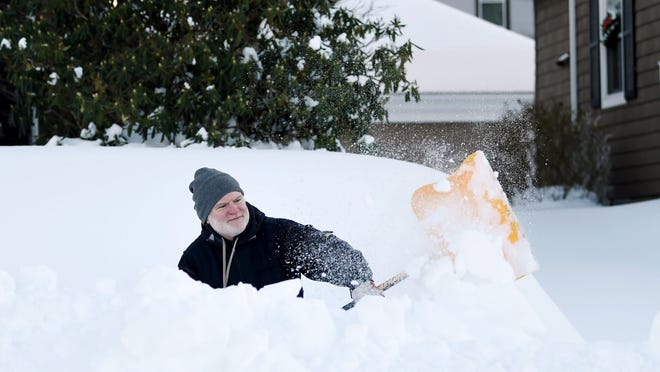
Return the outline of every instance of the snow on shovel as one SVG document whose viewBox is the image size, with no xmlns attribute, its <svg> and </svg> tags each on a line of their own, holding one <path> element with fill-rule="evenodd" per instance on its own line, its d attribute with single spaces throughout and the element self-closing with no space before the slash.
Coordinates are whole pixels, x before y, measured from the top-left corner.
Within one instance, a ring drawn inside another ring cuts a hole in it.
<svg viewBox="0 0 660 372">
<path fill-rule="evenodd" d="M 511 268 L 506 268 L 517 280 L 537 270 L 538 265 L 531 252 L 530 245 L 522 232 L 505 194 L 483 152 L 477 151 L 468 156 L 454 173 L 435 183 L 425 185 L 416 190 L 412 196 L 411 205 L 416 216 L 438 249 L 440 254 L 450 256 L 456 269 L 466 266 L 464 258 L 459 265 L 456 260 L 461 256 L 472 257 L 472 262 L 481 261 L 479 265 L 485 267 L 502 258 Z M 492 261 L 489 257 L 496 257 Z"/>
</svg>

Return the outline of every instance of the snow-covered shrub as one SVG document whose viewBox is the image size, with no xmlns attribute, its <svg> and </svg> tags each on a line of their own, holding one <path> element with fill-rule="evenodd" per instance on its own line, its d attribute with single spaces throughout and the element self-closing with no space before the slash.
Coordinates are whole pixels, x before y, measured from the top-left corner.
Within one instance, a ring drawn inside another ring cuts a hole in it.
<svg viewBox="0 0 660 372">
<path fill-rule="evenodd" d="M 110 127 L 106 128 L 103 137 L 102 144 L 108 146 L 121 146 L 126 144 L 127 140 L 123 134 L 123 128 L 118 125 L 119 124 L 114 123 Z"/>
<path fill-rule="evenodd" d="M 11 121 L 27 129 L 31 124 L 35 107 L 43 139 L 55 135 L 78 137 L 91 121 L 97 125 L 96 139 L 101 139 L 106 129 L 117 123 L 128 130 L 128 136 L 137 131 L 144 139 L 158 135 L 171 142 L 181 133 L 192 140 L 202 128 L 207 132 L 209 145 L 248 145 L 253 141 L 282 143 L 313 141 L 316 147 L 338 149 L 337 139 L 355 141 L 368 132 L 371 122 L 385 119 L 384 96 L 394 92 L 403 92 L 408 99 L 419 99 L 416 83 L 407 81 L 405 67 L 412 57 L 413 43 L 398 40 L 402 26 L 398 20 L 361 22 L 349 10 L 338 7 L 335 0 L 275 0 L 264 2 L 245 0 L 224 1 L 90 0 L 72 2 L 63 0 L 14 0 L 0 8 L 0 35 L 16 48 L 0 48 L 0 62 L 5 64 L 9 82 L 14 86 Z"/>
<path fill-rule="evenodd" d="M 87 128 L 83 128 L 81 131 L 80 136 L 81 139 L 92 140 L 95 136 L 96 138 L 97 130 L 95 123 L 91 122 L 90 122 Z"/>
</svg>

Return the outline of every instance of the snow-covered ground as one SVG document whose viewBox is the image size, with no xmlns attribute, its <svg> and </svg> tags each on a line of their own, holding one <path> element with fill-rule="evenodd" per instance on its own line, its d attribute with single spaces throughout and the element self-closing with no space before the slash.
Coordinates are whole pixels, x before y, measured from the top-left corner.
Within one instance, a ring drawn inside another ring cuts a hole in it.
<svg viewBox="0 0 660 372">
<path fill-rule="evenodd" d="M 587 201 L 579 200 L 535 204 L 519 209 L 517 215 L 522 220 L 527 234 L 543 267 L 535 276 L 554 300 L 565 312 L 584 337 L 591 340 L 608 339 L 626 342 L 640 341 L 649 336 L 649 326 L 660 309 L 660 200 L 608 207 L 602 207 Z"/>
<path fill-rule="evenodd" d="M 0 371 L 210 371 L 225 370 L 348 371 L 453 370 L 523 371 L 656 370 L 660 369 L 660 319 L 652 330 L 652 319 L 660 310 L 658 233 L 659 200 L 617 207 L 602 207 L 591 204 L 539 203 L 515 209 L 542 269 L 534 276 L 586 341 L 560 337 L 565 333 L 549 327 L 542 313 L 553 308 L 551 301 L 542 308 L 534 307 L 518 282 L 506 281 L 476 281 L 456 274 L 448 260 L 430 258 L 434 248 L 409 209 L 412 191 L 443 176 L 436 171 L 419 165 L 373 157 L 317 151 L 186 148 L 151 148 L 141 145 L 106 148 L 78 146 L 0 148 Z M 187 187 L 196 168 L 203 166 L 215 167 L 234 175 L 241 183 L 248 200 L 271 216 L 286 217 L 332 231 L 364 252 L 379 282 L 405 269 L 412 277 L 387 292 L 385 298 L 368 297 L 347 313 L 339 308 L 350 299 L 347 290 L 305 280 L 306 299 L 295 298 L 301 283 L 292 280 L 256 291 L 246 284 L 218 291 L 193 281 L 175 268 L 181 253 L 200 230 Z"/>
</svg>

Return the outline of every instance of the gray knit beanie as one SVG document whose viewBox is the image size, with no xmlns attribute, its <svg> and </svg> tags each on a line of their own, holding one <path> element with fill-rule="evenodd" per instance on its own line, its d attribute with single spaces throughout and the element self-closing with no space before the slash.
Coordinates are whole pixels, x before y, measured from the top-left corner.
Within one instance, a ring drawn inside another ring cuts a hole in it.
<svg viewBox="0 0 660 372">
<path fill-rule="evenodd" d="M 199 169 L 195 172 L 194 179 L 190 184 L 189 189 L 192 193 L 192 198 L 195 204 L 194 208 L 202 223 L 206 223 L 209 214 L 214 205 L 223 197 L 227 194 L 233 191 L 237 191 L 243 194 L 243 191 L 236 179 L 229 175 L 215 169 L 203 167 Z"/>
</svg>

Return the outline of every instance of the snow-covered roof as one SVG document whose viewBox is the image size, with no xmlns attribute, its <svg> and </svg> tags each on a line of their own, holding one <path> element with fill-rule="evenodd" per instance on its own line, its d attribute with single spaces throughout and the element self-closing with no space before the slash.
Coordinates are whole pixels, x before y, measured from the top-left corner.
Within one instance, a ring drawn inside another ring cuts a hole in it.
<svg viewBox="0 0 660 372">
<path fill-rule="evenodd" d="M 513 92 L 534 92 L 535 75 L 535 47 L 534 40 L 465 13 L 434 0 L 344 0 L 339 4 L 355 10 L 360 15 L 371 8 L 373 10 L 366 17 L 392 19 L 397 15 L 405 26 L 403 35 L 425 50 L 416 50 L 412 62 L 408 67 L 408 77 L 418 82 L 421 92 Z"/>
</svg>

